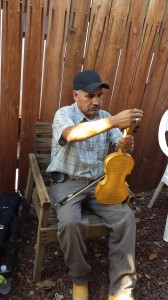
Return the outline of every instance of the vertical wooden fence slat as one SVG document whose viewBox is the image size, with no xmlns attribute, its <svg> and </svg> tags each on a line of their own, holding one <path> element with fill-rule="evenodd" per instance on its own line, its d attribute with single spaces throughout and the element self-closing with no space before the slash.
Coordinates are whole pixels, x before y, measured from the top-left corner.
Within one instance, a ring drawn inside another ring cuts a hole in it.
<svg viewBox="0 0 168 300">
<path fill-rule="evenodd" d="M 40 96 L 41 81 L 42 67 L 43 47 L 42 40 L 44 41 L 44 28 L 43 23 L 45 19 L 43 15 L 46 10 L 47 1 L 39 0 L 34 1 L 32 0 L 28 0 L 27 4 L 26 21 L 25 47 L 24 60 L 23 83 L 22 110 L 21 128 L 20 141 L 20 148 L 19 171 L 19 187 L 22 191 L 26 184 L 28 165 L 28 153 L 34 149 L 34 129 L 35 123 L 39 118 Z"/>
<path fill-rule="evenodd" d="M 87 43 L 86 53 L 84 61 L 84 69 L 92 69 L 96 70 L 101 73 L 101 69 L 104 50 L 106 38 L 107 36 L 107 30 L 109 22 L 109 18 L 111 9 L 112 1 L 107 0 L 101 1 L 102 0 L 97 1 L 93 0 L 90 19 L 89 24 L 89 29 Z"/>
<path fill-rule="evenodd" d="M 146 85 L 146 81 L 148 73 L 153 52 L 154 52 L 154 45 L 157 33 L 162 20 L 163 12 L 166 2 L 166 0 L 152 0 L 154 1 L 150 1 L 145 22 L 141 41 L 139 49 L 139 54 L 136 71 L 135 75 L 134 80 L 131 87 L 130 88 L 130 95 L 128 101 L 128 107 L 131 108 L 137 107 L 141 107 L 141 104 Z"/>
<path fill-rule="evenodd" d="M 1 90 L 0 113 L 0 137 L 1 135 L 0 144 L 0 191 L 13 191 L 15 188 L 15 179 L 17 160 L 17 147 L 18 137 L 19 115 L 19 106 L 20 84 L 21 49 L 22 29 L 22 12 L 20 2 L 19 0 L 15 0 L 11 1 L 3 1 L 3 9 L 2 32 L 2 50 L 1 73 Z"/>
<path fill-rule="evenodd" d="M 131 1 L 127 0 L 123 0 L 119 1 L 115 0 L 112 3 L 112 4 L 109 22 L 107 36 L 105 46 L 101 69 L 101 76 L 103 81 L 108 83 L 110 87 L 110 89 L 105 91 L 104 96 L 104 109 L 109 109 L 110 102 L 111 98 L 111 94 L 113 89 L 113 86 L 115 79 L 116 72 L 118 64 L 118 60 L 120 55 L 121 45 L 122 47 L 122 41 L 125 31 L 127 20 L 129 14 L 130 6 Z"/>
<path fill-rule="evenodd" d="M 138 49 L 142 32 L 144 19 L 145 15 L 146 1 L 139 1 L 133 0 L 131 7 L 124 41 L 121 58 L 113 95 L 111 103 L 111 111 L 113 115 L 127 108 L 128 104 L 128 99 L 133 76 L 136 65 Z"/>
<path fill-rule="evenodd" d="M 64 57 L 65 46 L 68 28 L 70 7 L 71 1 L 65 0 L 60 1 L 56 0 L 51 0 L 50 3 L 49 18 L 49 22 L 47 38 L 46 43 L 46 51 L 44 69 L 44 77 L 41 108 L 40 120 L 49 122 L 53 120 L 54 115 L 59 106 L 60 93 L 62 76 Z"/>
<path fill-rule="evenodd" d="M 155 55 L 149 78 L 146 88 L 142 103 L 142 108 L 144 112 L 144 116 L 143 121 L 140 127 L 139 133 L 137 133 L 136 142 L 136 151 L 134 156 L 136 163 L 135 168 L 133 173 L 137 175 L 135 180 L 135 176 L 131 176 L 130 184 L 133 185 L 135 190 L 145 190 L 145 186 L 149 186 L 151 188 L 156 185 L 159 181 L 163 173 L 164 165 L 161 166 L 157 161 L 162 161 L 163 153 L 158 148 L 158 130 L 161 117 L 165 111 L 168 107 L 167 92 L 168 68 L 167 66 L 168 58 L 168 46 L 167 42 L 168 38 L 168 26 L 166 26 L 168 22 L 168 8 L 167 10 L 165 20 L 164 22 L 165 26 L 163 26 L 161 34 L 161 40 L 159 48 Z"/>
<path fill-rule="evenodd" d="M 60 105 L 62 106 L 71 104 L 73 102 L 72 93 L 72 81 L 75 74 L 80 71 L 82 66 L 83 60 L 84 47 L 85 43 L 87 28 L 89 18 L 90 10 L 90 0 L 83 0 L 81 1 L 75 0 L 72 1 L 69 28 L 68 32 L 66 52 L 64 68 L 63 81 L 61 95 L 61 100 Z"/>
</svg>

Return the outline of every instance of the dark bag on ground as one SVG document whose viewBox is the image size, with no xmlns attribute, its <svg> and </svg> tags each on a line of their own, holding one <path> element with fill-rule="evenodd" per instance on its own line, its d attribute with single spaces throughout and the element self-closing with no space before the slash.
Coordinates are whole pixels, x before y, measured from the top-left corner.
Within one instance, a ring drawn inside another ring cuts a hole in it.
<svg viewBox="0 0 168 300">
<path fill-rule="evenodd" d="M 15 240 L 15 236 L 17 236 L 21 230 L 22 225 L 25 217 L 25 201 L 23 197 L 20 193 L 21 192 L 5 192 L 0 195 L 0 258 L 1 258 L 5 250 L 5 248 L 8 243 L 12 238 Z M 17 240 L 15 244 L 14 255 L 15 255 L 14 260 L 16 264 L 17 259 L 16 257 L 18 249 L 18 242 Z"/>
</svg>

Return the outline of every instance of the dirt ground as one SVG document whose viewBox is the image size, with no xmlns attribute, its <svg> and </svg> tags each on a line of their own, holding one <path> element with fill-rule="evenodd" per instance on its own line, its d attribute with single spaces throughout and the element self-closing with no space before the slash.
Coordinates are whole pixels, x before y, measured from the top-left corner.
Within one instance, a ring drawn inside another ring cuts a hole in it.
<svg viewBox="0 0 168 300">
<path fill-rule="evenodd" d="M 135 213 L 137 224 L 136 262 L 138 281 L 134 292 L 136 300 L 168 300 L 168 244 L 163 240 L 163 236 L 168 210 L 168 189 L 164 188 L 160 194 L 152 209 L 148 209 L 148 204 L 153 194 L 153 191 L 145 193 L 137 194 L 132 207 Z M 32 280 L 33 265 L 34 259 L 34 249 L 36 241 L 37 227 L 37 223 L 36 219 L 32 219 L 29 223 L 25 225 L 20 237 L 19 258 L 18 270 L 12 276 L 11 281 L 12 286 L 10 294 L 6 296 L 0 296 L 0 300 L 4 299 L 13 300 L 26 300 L 30 299 L 43 300 L 67 300 L 72 299 L 72 287 L 71 282 L 68 276 L 68 271 L 64 263 L 63 255 L 58 245 L 51 244 L 47 246 L 41 282 L 42 285 L 44 280 L 49 280 L 46 287 L 40 287 L 34 284 Z M 108 297 L 108 253 L 107 238 L 99 238 L 95 239 L 87 240 L 88 255 L 88 259 L 92 267 L 91 275 L 89 284 L 90 296 L 90 300 L 106 300 Z M 9 264 L 9 254 L 11 250 L 11 243 L 6 250 L 5 255 L 1 259 L 0 263 L 5 263 Z"/>
</svg>

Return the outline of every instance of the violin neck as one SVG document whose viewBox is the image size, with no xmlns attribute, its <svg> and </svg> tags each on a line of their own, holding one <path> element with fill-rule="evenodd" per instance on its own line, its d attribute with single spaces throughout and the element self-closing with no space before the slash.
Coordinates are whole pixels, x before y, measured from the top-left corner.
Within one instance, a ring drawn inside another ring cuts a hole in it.
<svg viewBox="0 0 168 300">
<path fill-rule="evenodd" d="M 126 137 L 131 131 L 130 128 L 126 128 L 125 130 L 124 128 L 124 135 L 122 136 Z M 123 151 L 120 147 L 118 150 L 119 153 L 123 153 Z"/>
<path fill-rule="evenodd" d="M 124 130 L 124 135 L 122 136 L 126 137 L 127 136 L 129 132 L 129 128 L 125 129 Z"/>
<path fill-rule="evenodd" d="M 132 128 L 128 127 L 129 128 L 124 129 L 124 137 L 132 133 Z"/>
</svg>

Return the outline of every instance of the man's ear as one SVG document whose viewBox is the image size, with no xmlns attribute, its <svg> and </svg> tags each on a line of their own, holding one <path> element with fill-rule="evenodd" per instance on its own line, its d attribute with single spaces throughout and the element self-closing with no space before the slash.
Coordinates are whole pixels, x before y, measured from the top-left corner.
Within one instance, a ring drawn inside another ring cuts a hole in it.
<svg viewBox="0 0 168 300">
<path fill-rule="evenodd" d="M 72 91 L 73 99 L 76 101 L 78 101 L 78 92 L 74 90 Z"/>
</svg>

